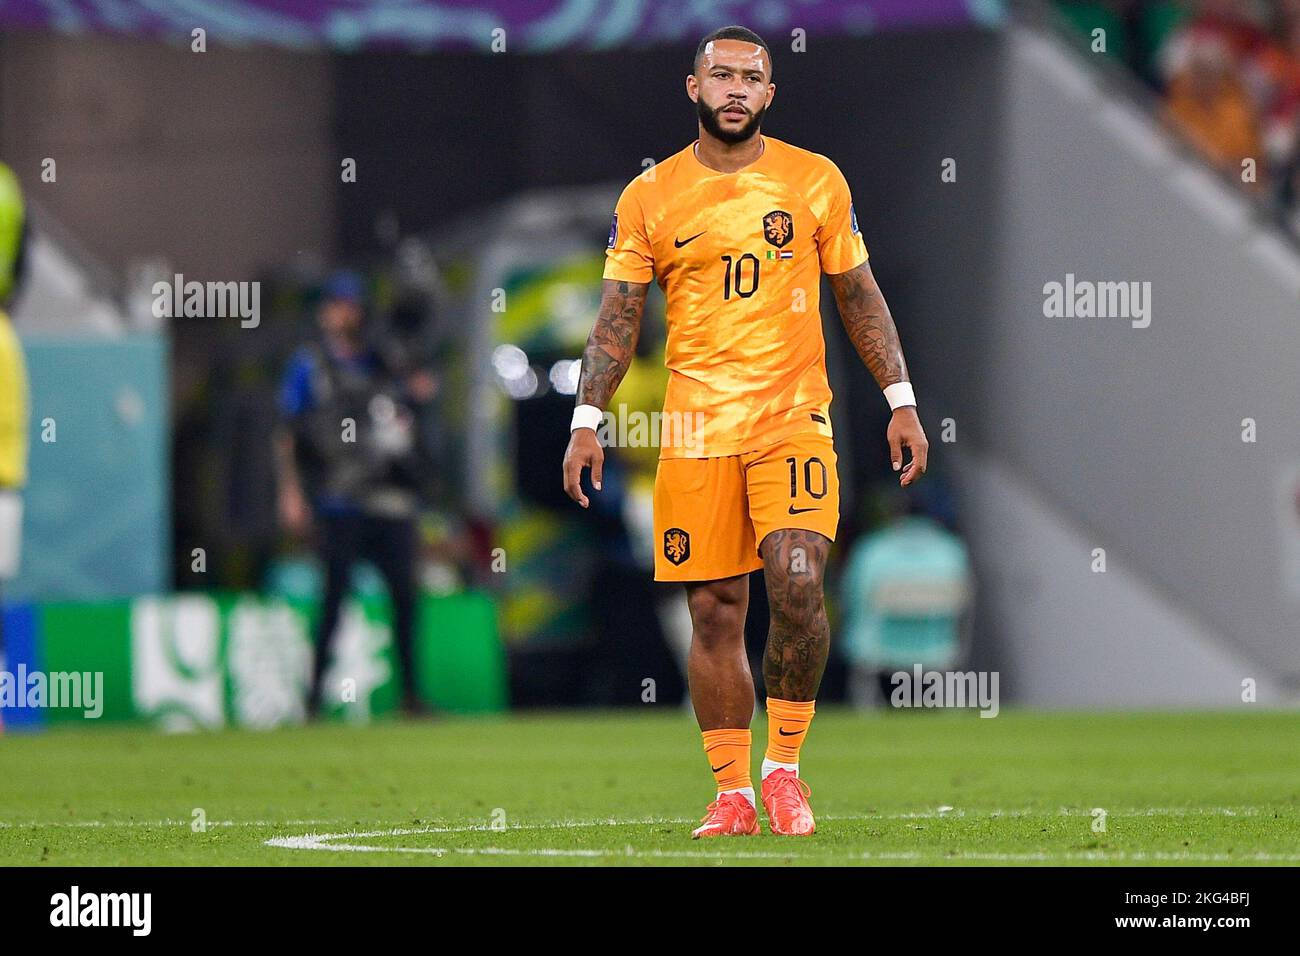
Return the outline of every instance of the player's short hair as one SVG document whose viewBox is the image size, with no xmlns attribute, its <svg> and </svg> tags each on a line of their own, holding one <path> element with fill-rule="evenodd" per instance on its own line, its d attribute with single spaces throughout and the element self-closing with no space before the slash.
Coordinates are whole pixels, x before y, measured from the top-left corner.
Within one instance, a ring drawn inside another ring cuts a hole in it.
<svg viewBox="0 0 1300 956">
<path fill-rule="evenodd" d="M 771 51 L 765 41 L 756 33 L 740 25 L 732 25 L 717 29 L 703 37 L 697 46 L 693 66 L 697 73 L 701 60 L 708 44 L 716 40 L 727 39 L 743 40 L 761 47 L 768 55 L 770 72 L 774 69 Z"/>
</svg>

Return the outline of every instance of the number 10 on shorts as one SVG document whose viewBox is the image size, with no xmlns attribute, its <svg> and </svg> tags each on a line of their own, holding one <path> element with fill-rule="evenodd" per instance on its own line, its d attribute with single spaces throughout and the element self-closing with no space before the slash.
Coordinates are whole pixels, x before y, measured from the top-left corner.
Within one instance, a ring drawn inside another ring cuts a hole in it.
<svg viewBox="0 0 1300 956">
<path fill-rule="evenodd" d="M 804 460 L 802 466 L 803 491 L 816 501 L 824 498 L 828 489 L 828 473 L 825 464 L 819 457 L 813 456 Z M 799 492 L 799 460 L 795 457 L 790 457 L 785 460 L 790 469 L 790 499 L 796 499 Z M 814 508 L 796 508 L 792 502 L 790 509 L 790 514 L 797 514 Z"/>
</svg>

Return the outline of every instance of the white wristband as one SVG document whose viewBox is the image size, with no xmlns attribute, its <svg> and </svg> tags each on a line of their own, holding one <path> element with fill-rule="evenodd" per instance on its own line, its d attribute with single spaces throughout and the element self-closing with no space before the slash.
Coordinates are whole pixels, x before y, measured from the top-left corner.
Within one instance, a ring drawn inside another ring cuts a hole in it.
<svg viewBox="0 0 1300 956">
<path fill-rule="evenodd" d="M 889 405 L 892 410 L 906 406 L 916 406 L 916 401 L 912 385 L 908 382 L 898 382 L 884 388 L 883 393 Z"/>
<path fill-rule="evenodd" d="M 596 406 L 589 404 L 582 404 L 575 407 L 571 423 L 571 432 L 580 428 L 589 428 L 593 431 L 597 430 L 603 419 L 604 412 Z"/>
</svg>

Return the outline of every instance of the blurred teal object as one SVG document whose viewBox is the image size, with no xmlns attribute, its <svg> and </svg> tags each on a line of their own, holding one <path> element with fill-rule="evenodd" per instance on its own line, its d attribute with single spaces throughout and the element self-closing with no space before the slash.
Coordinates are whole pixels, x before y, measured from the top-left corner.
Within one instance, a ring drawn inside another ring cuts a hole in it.
<svg viewBox="0 0 1300 956">
<path fill-rule="evenodd" d="M 22 553 L 19 576 L 6 586 L 6 596 L 19 600 L 95 600 L 169 591 L 170 506 L 168 346 L 162 335 L 132 334 L 120 338 L 64 340 L 39 337 L 23 338 L 31 392 L 29 478 L 26 490 Z"/>
<path fill-rule="evenodd" d="M 277 556 L 270 562 L 266 572 L 264 592 L 267 596 L 299 601 L 312 601 L 323 591 L 323 577 L 317 560 L 303 555 Z"/>
<path fill-rule="evenodd" d="M 968 552 L 961 539 L 927 517 L 908 517 L 868 536 L 855 546 L 840 585 L 847 619 L 844 647 L 850 662 L 858 668 L 880 670 L 909 669 L 918 664 L 927 669 L 945 669 L 957 663 L 962 654 L 962 618 L 972 602 L 972 589 Z"/>
<path fill-rule="evenodd" d="M 279 556 L 272 560 L 267 568 L 264 591 L 268 595 L 293 600 L 314 601 L 324 592 L 325 578 L 320 561 L 312 555 L 295 554 Z M 382 577 L 372 563 L 359 561 L 352 568 L 350 580 L 350 595 L 357 598 L 372 598 L 386 596 L 387 592 Z"/>
</svg>

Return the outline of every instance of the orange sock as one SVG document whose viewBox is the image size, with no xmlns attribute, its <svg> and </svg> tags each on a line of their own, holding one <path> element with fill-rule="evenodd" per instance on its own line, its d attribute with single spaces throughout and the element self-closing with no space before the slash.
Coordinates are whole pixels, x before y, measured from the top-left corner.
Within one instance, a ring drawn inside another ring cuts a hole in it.
<svg viewBox="0 0 1300 956">
<path fill-rule="evenodd" d="M 718 729 L 703 731 L 704 750 L 716 779 L 718 792 L 752 787 L 750 765 L 752 737 L 750 729 Z"/>
<path fill-rule="evenodd" d="M 788 701 L 768 697 L 766 703 L 768 718 L 768 744 L 765 756 L 772 761 L 784 764 L 797 764 L 801 747 L 806 738 L 808 728 L 814 716 L 815 701 L 800 702 Z"/>
</svg>

